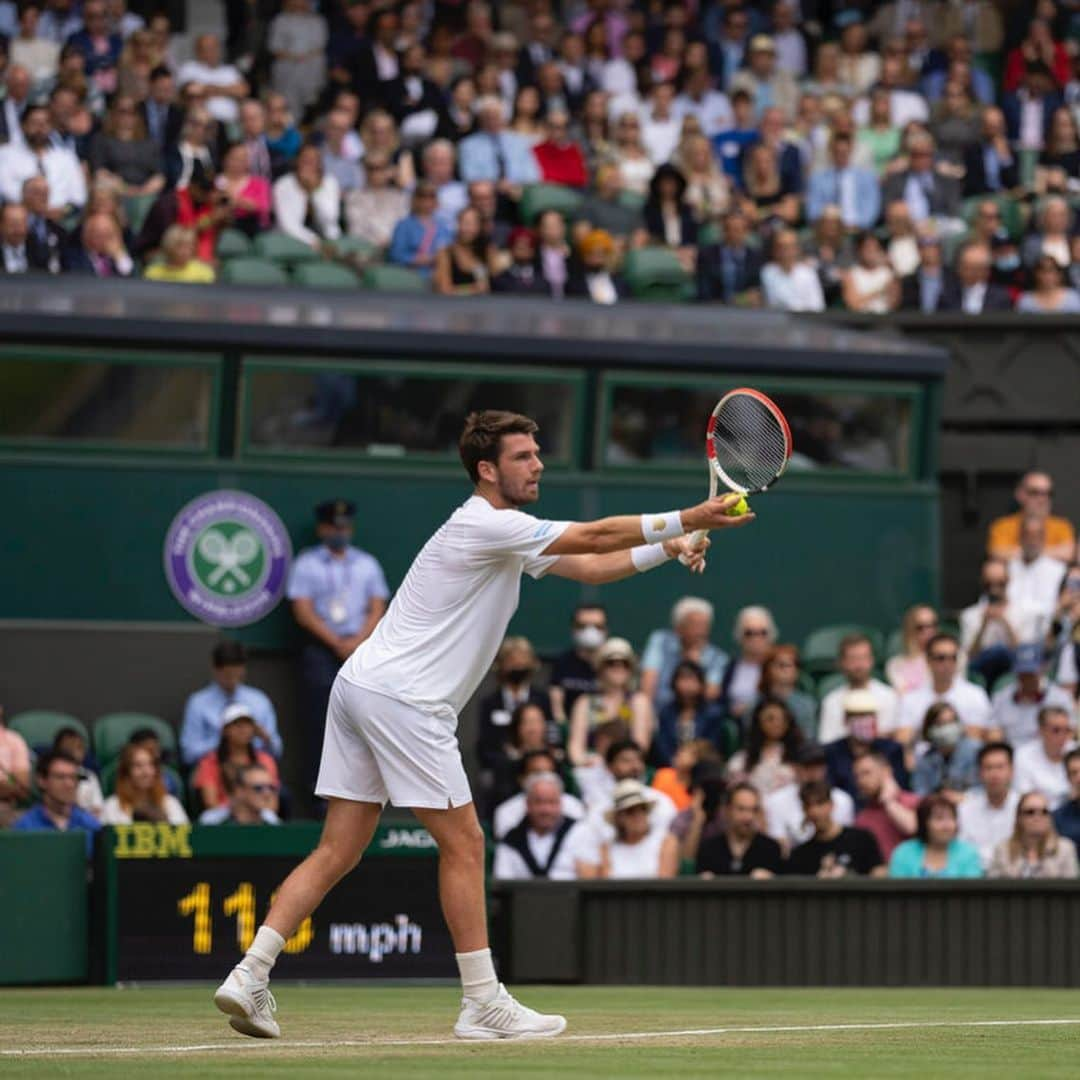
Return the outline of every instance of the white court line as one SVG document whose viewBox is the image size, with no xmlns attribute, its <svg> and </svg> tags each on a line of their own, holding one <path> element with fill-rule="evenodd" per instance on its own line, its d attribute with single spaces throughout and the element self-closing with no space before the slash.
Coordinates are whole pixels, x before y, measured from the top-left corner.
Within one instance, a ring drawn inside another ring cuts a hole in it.
<svg viewBox="0 0 1080 1080">
<path fill-rule="evenodd" d="M 241 1049 L 274 1048 L 286 1049 L 385 1048 L 440 1046 L 489 1046 L 519 1043 L 527 1040 L 463 1040 L 455 1038 L 433 1039 L 305 1040 L 285 1040 L 239 1039 L 227 1042 L 167 1046 L 64 1047 L 48 1048 L 0 1049 L 0 1057 L 105 1056 L 135 1054 L 179 1054 Z M 618 1041 L 745 1034 L 770 1034 L 896 1030 L 969 1029 L 1034 1026 L 1063 1026 L 1080 1024 L 1080 1018 L 1053 1019 L 858 1023 L 772 1026 L 739 1026 L 697 1029 L 573 1035 L 556 1037 L 550 1043 Z"/>
</svg>

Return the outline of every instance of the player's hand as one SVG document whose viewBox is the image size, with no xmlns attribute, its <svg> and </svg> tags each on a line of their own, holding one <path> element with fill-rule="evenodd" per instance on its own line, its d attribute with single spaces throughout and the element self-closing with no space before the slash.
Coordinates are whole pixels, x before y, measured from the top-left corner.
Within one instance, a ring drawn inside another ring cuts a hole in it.
<svg viewBox="0 0 1080 1080">
<path fill-rule="evenodd" d="M 742 496 L 734 492 L 720 496 L 715 496 L 696 506 L 683 510 L 680 515 L 685 532 L 744 526 L 755 519 L 755 514 L 751 511 L 738 516 L 728 516 L 728 510 L 738 503 Z"/>
<path fill-rule="evenodd" d="M 706 551 L 712 543 L 706 536 L 701 543 L 695 546 L 691 536 L 684 536 L 663 542 L 664 549 L 670 558 L 678 559 L 692 573 L 703 573 L 706 567 Z"/>
</svg>

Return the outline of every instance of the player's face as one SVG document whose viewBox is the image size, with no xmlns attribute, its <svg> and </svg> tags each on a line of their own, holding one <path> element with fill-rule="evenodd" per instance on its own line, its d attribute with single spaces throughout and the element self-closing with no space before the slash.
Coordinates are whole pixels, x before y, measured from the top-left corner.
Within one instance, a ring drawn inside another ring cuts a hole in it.
<svg viewBox="0 0 1080 1080">
<path fill-rule="evenodd" d="M 539 446 L 532 435 L 514 434 L 503 437 L 496 469 L 496 480 L 500 494 L 504 500 L 513 506 L 527 505 L 539 499 L 539 483 L 544 467 L 539 455 Z"/>
</svg>

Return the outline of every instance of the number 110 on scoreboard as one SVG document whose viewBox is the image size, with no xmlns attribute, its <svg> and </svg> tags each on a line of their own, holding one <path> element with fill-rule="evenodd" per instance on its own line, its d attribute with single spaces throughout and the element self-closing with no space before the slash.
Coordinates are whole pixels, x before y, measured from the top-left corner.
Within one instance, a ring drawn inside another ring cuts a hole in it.
<svg viewBox="0 0 1080 1080">
<path fill-rule="evenodd" d="M 196 883 L 190 892 L 177 901 L 178 915 L 193 919 L 192 935 L 193 952 L 202 955 L 211 954 L 213 947 L 213 905 L 211 884 L 205 880 Z M 257 908 L 254 883 L 241 881 L 235 891 L 222 899 L 222 911 L 226 917 L 235 918 L 237 944 L 241 953 L 246 952 L 255 936 Z M 315 938 L 311 917 L 305 919 L 294 935 L 287 940 L 283 950 L 287 955 L 305 952 Z M 275 893 L 269 900 L 272 905 Z"/>
</svg>

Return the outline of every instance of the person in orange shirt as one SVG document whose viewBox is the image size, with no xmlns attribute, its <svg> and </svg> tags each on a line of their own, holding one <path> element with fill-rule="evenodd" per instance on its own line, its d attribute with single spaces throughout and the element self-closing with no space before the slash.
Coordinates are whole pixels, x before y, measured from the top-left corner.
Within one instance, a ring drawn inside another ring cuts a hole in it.
<svg viewBox="0 0 1080 1080">
<path fill-rule="evenodd" d="M 1046 519 L 1046 541 L 1045 554 L 1068 563 L 1073 561 L 1077 550 L 1076 536 L 1072 524 L 1065 518 L 1052 515 L 1053 481 L 1047 473 L 1031 471 L 1021 477 L 1014 494 L 1020 509 L 1017 513 L 997 518 L 990 525 L 987 545 L 989 556 L 1007 560 L 1019 555 L 1021 523 L 1029 515 Z"/>
<path fill-rule="evenodd" d="M 658 769 L 654 776 L 651 786 L 669 796 L 679 811 L 687 810 L 692 804 L 693 800 L 690 790 L 692 771 L 697 764 L 704 761 L 721 762 L 722 758 L 714 745 L 708 739 L 694 739 L 680 745 L 673 755 L 671 766 Z"/>
</svg>

